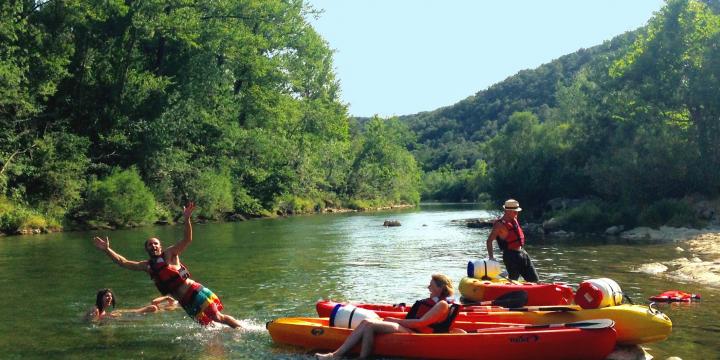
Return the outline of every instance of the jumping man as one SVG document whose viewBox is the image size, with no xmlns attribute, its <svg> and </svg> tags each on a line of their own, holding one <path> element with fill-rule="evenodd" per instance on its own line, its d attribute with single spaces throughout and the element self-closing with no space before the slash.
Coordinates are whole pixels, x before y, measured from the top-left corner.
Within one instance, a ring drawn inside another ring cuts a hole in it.
<svg viewBox="0 0 720 360">
<path fill-rule="evenodd" d="M 96 247 L 107 254 L 113 261 L 122 267 L 130 270 L 143 271 L 148 273 L 158 289 L 164 295 L 169 295 L 179 302 L 189 316 L 202 325 L 208 325 L 213 321 L 225 324 L 234 328 L 240 328 L 240 322 L 231 316 L 222 314 L 223 306 L 220 300 L 211 290 L 192 280 L 186 267 L 181 262 L 179 256 L 192 241 L 192 231 L 191 216 L 194 209 L 194 203 L 190 202 L 183 209 L 185 224 L 184 238 L 177 243 L 163 250 L 160 240 L 156 238 L 150 238 L 145 243 L 145 249 L 149 256 L 149 260 L 141 261 L 128 260 L 110 248 L 110 241 L 108 237 L 95 237 L 94 242 Z"/>
</svg>

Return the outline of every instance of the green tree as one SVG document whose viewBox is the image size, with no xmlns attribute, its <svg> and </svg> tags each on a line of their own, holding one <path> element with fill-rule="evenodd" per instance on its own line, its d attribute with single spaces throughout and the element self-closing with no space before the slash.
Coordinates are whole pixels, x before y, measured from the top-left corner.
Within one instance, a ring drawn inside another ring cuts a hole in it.
<svg viewBox="0 0 720 360">
<path fill-rule="evenodd" d="M 558 196 L 572 196 L 577 189 L 572 188 L 581 182 L 581 178 L 569 158 L 571 146 L 567 136 L 569 124 L 552 122 L 541 125 L 536 116 L 528 112 L 520 112 L 512 115 L 508 122 L 498 135 L 487 143 L 489 158 L 489 185 L 491 194 L 498 200 L 511 197 L 521 199 L 531 207 L 541 210 L 546 201 Z"/>
<path fill-rule="evenodd" d="M 32 1 L 10 0 L 0 3 L 0 194 L 4 194 L 9 190 L 8 186 L 16 187 L 17 179 L 13 178 L 26 172 L 25 164 L 31 157 L 32 151 L 47 130 L 58 128 L 58 125 L 41 114 L 45 107 L 47 99 L 55 93 L 59 82 L 68 75 L 66 67 L 73 48 L 69 45 L 70 29 L 56 18 L 62 13 L 62 6 Z"/>
<path fill-rule="evenodd" d="M 365 132 L 357 144 L 357 155 L 353 164 L 349 181 L 349 194 L 350 198 L 383 200 L 398 203 L 415 204 L 419 202 L 419 196 L 420 172 L 413 157 L 407 149 L 408 145 L 414 140 L 412 134 L 407 127 L 396 119 L 385 120 L 376 116 L 367 123 Z"/>
<path fill-rule="evenodd" d="M 218 220 L 223 219 L 225 214 L 230 212 L 234 209 L 233 202 L 233 193 L 231 181 L 228 175 L 221 172 L 211 172 L 207 171 L 199 174 L 199 176 L 190 182 L 189 197 L 195 201 L 198 208 L 198 216 L 208 219 Z"/>
<path fill-rule="evenodd" d="M 59 133 L 47 133 L 42 139 L 36 140 L 31 159 L 26 169 L 18 180 L 26 186 L 26 197 L 30 203 L 54 220 L 62 220 L 67 212 L 73 209 L 81 204 L 82 193 L 86 188 L 86 171 L 90 161 L 86 156 L 89 140 L 73 134 L 57 132 Z"/>
<path fill-rule="evenodd" d="M 720 105 L 717 100 L 717 94 L 720 89 L 720 50 L 717 45 L 720 41 L 720 18 L 702 2 L 694 0 L 671 0 L 649 23 L 645 31 L 625 57 L 617 61 L 611 69 L 611 74 L 625 81 L 627 85 L 633 87 L 639 100 L 657 109 L 656 121 L 663 122 L 670 126 L 684 127 L 687 123 L 699 153 L 698 161 L 693 164 L 693 177 L 700 181 L 692 187 L 716 194 L 720 189 L 720 123 Z"/>
</svg>

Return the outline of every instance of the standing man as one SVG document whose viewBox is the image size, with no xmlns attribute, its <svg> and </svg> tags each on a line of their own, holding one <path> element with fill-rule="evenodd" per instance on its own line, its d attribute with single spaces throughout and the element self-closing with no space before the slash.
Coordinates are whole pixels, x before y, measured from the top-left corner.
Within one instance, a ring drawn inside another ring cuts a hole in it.
<svg viewBox="0 0 720 360">
<path fill-rule="evenodd" d="M 503 252 L 503 262 L 508 272 L 508 278 L 511 280 L 517 280 L 521 275 L 525 281 L 532 282 L 538 282 L 538 276 L 531 259 L 527 252 L 523 248 L 525 244 L 525 237 L 517 219 L 518 214 L 521 210 L 519 202 L 513 199 L 508 199 L 503 206 L 504 212 L 502 217 L 496 221 L 488 237 L 486 245 L 489 259 L 494 260 L 492 243 L 496 238 L 500 248 Z"/>
<path fill-rule="evenodd" d="M 108 237 L 103 238 L 99 237 L 94 238 L 95 246 L 106 254 L 116 263 L 125 269 L 147 272 L 160 292 L 164 295 L 170 294 L 173 298 L 179 302 L 188 315 L 202 325 L 208 325 L 213 321 L 225 324 L 234 328 L 240 328 L 240 322 L 231 316 L 222 314 L 223 306 L 220 300 L 211 290 L 192 280 L 186 267 L 180 261 L 179 256 L 192 241 L 192 233 L 191 216 L 194 209 L 194 203 L 190 202 L 183 209 L 185 224 L 184 238 L 177 243 L 163 250 L 160 240 L 156 238 L 150 238 L 145 243 L 145 249 L 149 256 L 149 260 L 141 261 L 132 261 L 117 253 L 110 248 L 110 242 Z"/>
</svg>

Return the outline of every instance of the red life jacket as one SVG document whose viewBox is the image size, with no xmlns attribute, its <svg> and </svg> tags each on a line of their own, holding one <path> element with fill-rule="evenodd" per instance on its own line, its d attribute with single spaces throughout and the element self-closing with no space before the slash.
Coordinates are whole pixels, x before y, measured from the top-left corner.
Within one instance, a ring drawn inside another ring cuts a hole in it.
<svg viewBox="0 0 720 360">
<path fill-rule="evenodd" d="M 679 302 L 690 302 L 694 299 L 699 299 L 701 298 L 700 294 L 692 294 L 677 290 L 670 290 L 654 296 L 650 297 L 651 302 L 652 301 Z"/>
<path fill-rule="evenodd" d="M 446 300 L 450 304 L 450 308 L 445 319 L 422 328 L 413 329 L 421 333 L 448 333 L 451 327 L 454 323 L 460 308 L 458 304 L 454 304 L 451 300 Z M 435 298 L 429 298 L 416 301 L 406 316 L 406 319 L 419 319 L 432 309 L 439 301 Z"/>
<path fill-rule="evenodd" d="M 495 222 L 498 223 L 498 222 L 508 230 L 507 235 L 505 239 L 498 237 L 498 244 L 501 250 L 511 250 L 518 251 L 521 247 L 525 245 L 525 237 L 523 232 L 516 218 L 511 221 L 507 221 L 502 218 L 498 220 Z"/>
<path fill-rule="evenodd" d="M 172 267 L 164 260 L 164 253 L 160 256 L 151 258 L 148 262 L 148 272 L 151 278 L 160 292 L 164 295 L 174 292 L 178 288 L 191 276 L 184 264 L 180 263 L 179 269 Z"/>
</svg>

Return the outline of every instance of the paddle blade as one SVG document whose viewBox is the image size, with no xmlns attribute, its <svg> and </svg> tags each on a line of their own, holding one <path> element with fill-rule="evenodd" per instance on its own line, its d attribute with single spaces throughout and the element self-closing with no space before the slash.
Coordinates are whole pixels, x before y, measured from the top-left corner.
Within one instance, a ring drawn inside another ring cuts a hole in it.
<svg viewBox="0 0 720 360">
<path fill-rule="evenodd" d="M 609 319 L 596 319 L 592 320 L 582 321 L 570 323 L 566 323 L 566 327 L 573 327 L 587 329 L 601 329 L 613 327 L 615 324 L 613 320 Z"/>
<path fill-rule="evenodd" d="M 522 329 L 533 330 L 540 329 L 563 328 L 577 328 L 587 330 L 593 330 L 610 328 L 614 326 L 614 321 L 609 319 L 595 319 L 591 320 L 587 320 L 567 323 L 559 323 L 539 325 L 528 325 L 520 324 L 512 326 L 505 326 L 501 327 L 480 329 L 472 332 L 476 333 L 497 332 L 507 330 Z"/>
<path fill-rule="evenodd" d="M 492 300 L 490 304 L 494 306 L 499 306 L 507 308 L 515 308 L 522 307 L 526 305 L 528 301 L 528 296 L 527 291 L 521 290 L 513 291 L 504 294 L 494 300 Z"/>
<path fill-rule="evenodd" d="M 609 319 L 592 319 L 594 320 L 589 320 L 574 322 L 559 324 L 552 324 L 548 327 L 567 327 L 571 328 L 592 329 L 603 329 L 611 327 L 615 324 L 613 320 Z"/>
<path fill-rule="evenodd" d="M 507 310 L 512 311 L 529 312 L 544 311 L 562 312 L 567 311 L 579 311 L 578 307 L 570 306 L 531 306 L 527 307 L 523 307 L 511 308 Z"/>
</svg>

